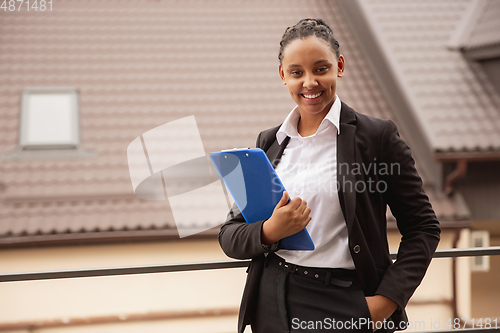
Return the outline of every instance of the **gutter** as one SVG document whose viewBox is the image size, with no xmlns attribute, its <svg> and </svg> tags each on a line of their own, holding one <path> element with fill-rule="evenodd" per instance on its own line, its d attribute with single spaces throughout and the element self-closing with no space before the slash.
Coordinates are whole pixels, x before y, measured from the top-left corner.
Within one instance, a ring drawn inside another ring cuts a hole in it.
<svg viewBox="0 0 500 333">
<path fill-rule="evenodd" d="M 455 181 L 464 177 L 465 177 L 467 170 L 467 160 L 465 159 L 459 159 L 456 164 L 456 169 L 447 176 L 446 177 L 444 181 L 444 192 L 449 196 L 451 196 L 454 192 L 454 185 Z"/>
<path fill-rule="evenodd" d="M 468 163 L 473 162 L 500 161 L 500 152 L 496 151 L 490 152 L 453 152 L 445 153 L 443 152 L 435 153 L 434 156 L 436 162 L 445 163 L 456 163 L 456 167 L 444 180 L 444 190 L 447 195 L 450 196 L 455 192 L 454 185 L 456 181 L 466 176 Z"/>
</svg>

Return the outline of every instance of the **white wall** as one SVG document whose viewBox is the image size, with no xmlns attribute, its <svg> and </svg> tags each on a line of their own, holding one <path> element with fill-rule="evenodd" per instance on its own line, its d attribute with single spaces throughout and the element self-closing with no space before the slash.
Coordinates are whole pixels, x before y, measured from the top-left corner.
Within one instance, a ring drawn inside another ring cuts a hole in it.
<svg viewBox="0 0 500 333">
<path fill-rule="evenodd" d="M 52 319 L 69 321 L 73 318 L 100 317 L 108 315 L 116 315 L 129 316 L 135 314 L 190 310 L 217 309 L 238 309 L 246 276 L 244 268 L 205 271 L 165 273 L 37 281 L 0 283 L 0 324 Z M 14 249 L 0 251 L 1 272 L 39 271 L 44 270 L 143 265 L 182 262 L 193 262 L 229 259 L 221 252 L 218 242 L 214 240 L 180 241 L 157 243 L 142 243 L 111 245 L 95 245 L 26 249 Z M 236 315 L 221 317 L 162 321 L 138 322 L 127 324 L 113 324 L 43 329 L 43 332 L 54 332 L 64 330 L 64 332 L 130 332 L 134 331 L 149 332 L 231 332 L 236 330 Z"/>
</svg>

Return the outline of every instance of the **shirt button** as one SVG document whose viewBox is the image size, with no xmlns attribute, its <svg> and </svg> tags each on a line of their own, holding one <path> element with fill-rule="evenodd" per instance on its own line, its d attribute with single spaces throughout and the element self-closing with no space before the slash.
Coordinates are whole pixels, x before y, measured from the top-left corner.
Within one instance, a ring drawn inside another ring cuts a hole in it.
<svg viewBox="0 0 500 333">
<path fill-rule="evenodd" d="M 301 167 L 302 170 L 305 170 L 307 167 L 304 163 Z"/>
<path fill-rule="evenodd" d="M 354 253 L 356 253 L 356 254 L 360 252 L 360 246 L 359 245 L 355 245 L 353 248 Z"/>
<path fill-rule="evenodd" d="M 298 195 L 300 194 L 300 190 L 295 190 L 295 194 Z"/>
</svg>

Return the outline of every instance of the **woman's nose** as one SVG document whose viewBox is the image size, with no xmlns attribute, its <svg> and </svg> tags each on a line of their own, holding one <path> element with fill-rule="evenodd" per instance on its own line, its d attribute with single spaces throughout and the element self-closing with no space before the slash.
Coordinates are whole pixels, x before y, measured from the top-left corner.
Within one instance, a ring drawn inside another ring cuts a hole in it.
<svg viewBox="0 0 500 333">
<path fill-rule="evenodd" d="M 305 76 L 303 85 L 305 89 L 310 89 L 315 87 L 318 86 L 318 83 L 314 75 L 308 75 L 306 76 Z"/>
</svg>

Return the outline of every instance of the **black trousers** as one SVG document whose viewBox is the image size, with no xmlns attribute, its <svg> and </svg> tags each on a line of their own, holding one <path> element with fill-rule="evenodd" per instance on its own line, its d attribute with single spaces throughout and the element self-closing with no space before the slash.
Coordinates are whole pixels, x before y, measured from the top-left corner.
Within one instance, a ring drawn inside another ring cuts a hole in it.
<svg viewBox="0 0 500 333">
<path fill-rule="evenodd" d="M 373 332 L 373 324 L 369 325 L 370 315 L 363 291 L 354 270 L 318 268 L 299 266 L 287 263 L 280 257 L 274 254 L 269 254 L 266 260 L 266 264 L 261 279 L 256 309 L 252 315 L 251 326 L 253 333 L 267 333 L 332 332 Z"/>
</svg>

